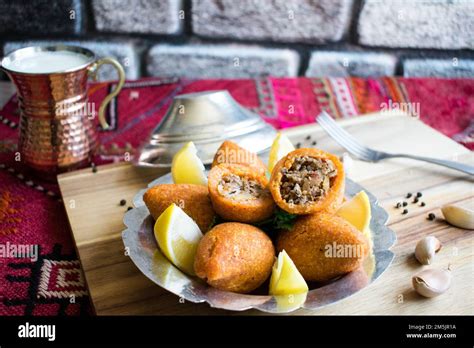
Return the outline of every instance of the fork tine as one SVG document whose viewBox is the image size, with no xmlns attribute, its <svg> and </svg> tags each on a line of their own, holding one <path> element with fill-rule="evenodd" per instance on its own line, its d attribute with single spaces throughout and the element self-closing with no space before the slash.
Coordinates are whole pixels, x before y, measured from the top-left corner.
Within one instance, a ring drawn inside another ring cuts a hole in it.
<svg viewBox="0 0 474 348">
<path fill-rule="evenodd" d="M 338 143 L 350 153 L 354 156 L 360 159 L 366 159 L 366 153 L 352 146 L 353 145 L 337 135 L 332 134 L 328 132 L 334 140 Z"/>
<path fill-rule="evenodd" d="M 371 150 L 366 147 L 360 143 L 348 133 L 337 124 L 327 113 L 323 112 L 317 117 L 318 123 L 341 145 L 354 155 L 362 159 L 371 159 Z"/>
<path fill-rule="evenodd" d="M 361 150 L 363 150 L 368 149 L 363 145 L 349 133 L 343 129 L 340 125 L 338 125 L 336 121 L 325 112 L 323 112 L 318 118 L 322 116 L 322 120 L 335 131 L 341 136 L 350 141 L 353 145 L 357 147 Z"/>
<path fill-rule="evenodd" d="M 327 129 L 326 127 L 326 130 L 333 139 L 337 142 L 349 152 L 353 155 L 361 159 L 366 160 L 370 158 L 370 153 L 368 153 L 362 149 L 359 148 L 353 144 L 348 140 L 336 133 L 334 133 L 334 129 Z"/>
<path fill-rule="evenodd" d="M 335 133 L 333 129 L 325 124 L 324 122 L 319 122 L 322 127 L 332 138 L 349 152 L 355 156 L 360 158 L 364 158 L 366 156 L 363 152 L 356 148 L 352 146 L 352 144 L 339 135 L 340 134 Z"/>
<path fill-rule="evenodd" d="M 358 144 L 351 141 L 351 139 L 346 138 L 344 133 L 340 131 L 341 130 L 328 124 L 324 121 L 320 123 L 331 136 L 338 142 L 346 148 L 351 151 L 356 153 L 359 156 L 364 156 L 367 154 L 364 148 Z"/>
<path fill-rule="evenodd" d="M 367 147 L 361 144 L 360 142 L 347 132 L 333 120 L 330 116 L 325 113 L 324 112 L 322 119 L 323 123 L 324 123 L 333 130 L 333 132 L 337 134 L 341 140 L 342 140 L 347 144 L 351 145 L 354 148 L 358 150 L 362 153 L 367 153 L 368 149 L 370 151 Z"/>
</svg>

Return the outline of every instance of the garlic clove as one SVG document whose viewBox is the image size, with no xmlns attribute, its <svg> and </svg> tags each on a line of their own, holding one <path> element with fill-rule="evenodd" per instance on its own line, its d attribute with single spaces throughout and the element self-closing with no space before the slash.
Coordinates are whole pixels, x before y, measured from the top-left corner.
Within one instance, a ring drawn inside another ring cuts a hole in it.
<svg viewBox="0 0 474 348">
<path fill-rule="evenodd" d="M 432 298 L 440 295 L 449 289 L 451 284 L 452 275 L 450 270 L 428 269 L 422 271 L 416 275 L 412 279 L 413 287 L 417 293 L 425 297 Z"/>
<path fill-rule="evenodd" d="M 429 265 L 434 257 L 435 254 L 440 250 L 442 245 L 440 241 L 436 237 L 432 236 L 427 236 L 420 240 L 417 244 L 415 250 L 415 257 L 421 264 L 425 265 Z"/>
<path fill-rule="evenodd" d="M 352 170 L 354 163 L 354 162 L 351 156 L 346 152 L 344 152 L 340 159 L 343 164 L 344 171 L 347 177 L 348 176 Z"/>
<path fill-rule="evenodd" d="M 474 210 L 454 205 L 446 205 L 441 208 L 441 210 L 447 222 L 457 227 L 465 229 L 474 230 Z"/>
</svg>

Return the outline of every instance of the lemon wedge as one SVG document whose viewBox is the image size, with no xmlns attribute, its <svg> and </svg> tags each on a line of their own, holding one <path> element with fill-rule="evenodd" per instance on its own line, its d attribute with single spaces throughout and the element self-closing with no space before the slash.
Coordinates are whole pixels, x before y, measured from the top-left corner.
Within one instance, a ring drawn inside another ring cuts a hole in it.
<svg viewBox="0 0 474 348">
<path fill-rule="evenodd" d="M 155 237 L 161 250 L 168 259 L 179 269 L 190 275 L 195 275 L 194 268 L 194 259 L 197 247 L 199 242 L 202 237 L 202 234 L 197 224 L 180 208 L 176 204 L 171 204 L 158 218 L 154 226 Z"/>
<path fill-rule="evenodd" d="M 207 185 L 207 178 L 205 174 L 205 169 L 204 165 L 197 155 L 197 150 L 193 142 L 187 142 L 174 156 L 172 162 L 171 171 L 174 183 L 177 184 L 196 184 Z"/>
<path fill-rule="evenodd" d="M 286 135 L 279 133 L 278 132 L 272 144 L 270 151 L 268 165 L 268 169 L 271 174 L 274 167 L 279 160 L 290 152 L 296 149 Z"/>
<path fill-rule="evenodd" d="M 294 263 L 288 255 L 285 250 L 284 250 L 279 253 L 277 260 L 273 266 L 270 282 L 269 293 L 272 295 L 294 295 L 308 292 L 309 289 L 304 279 L 296 267 Z"/>
<path fill-rule="evenodd" d="M 369 228 L 371 217 L 371 211 L 370 202 L 368 197 L 365 191 L 361 191 L 351 199 L 343 204 L 336 214 L 344 219 L 350 223 L 360 231 L 371 241 L 371 233 Z"/>
</svg>

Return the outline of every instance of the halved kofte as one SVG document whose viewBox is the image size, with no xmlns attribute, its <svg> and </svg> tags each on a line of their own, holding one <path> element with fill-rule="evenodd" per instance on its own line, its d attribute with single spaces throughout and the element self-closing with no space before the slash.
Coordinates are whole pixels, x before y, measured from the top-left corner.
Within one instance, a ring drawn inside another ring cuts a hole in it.
<svg viewBox="0 0 474 348">
<path fill-rule="evenodd" d="M 209 195 L 214 209 L 219 216 L 228 221 L 252 223 L 258 222 L 269 218 L 272 214 L 275 206 L 271 195 L 268 189 L 268 179 L 262 174 L 245 165 L 229 164 L 220 164 L 213 167 L 209 173 L 208 182 Z"/>
<path fill-rule="evenodd" d="M 335 212 L 342 203 L 344 195 L 344 171 L 343 166 L 339 159 L 335 156 L 318 149 L 310 148 L 303 148 L 292 151 L 280 160 L 275 166 L 272 172 L 269 187 L 271 193 L 277 205 L 284 210 L 293 214 L 308 214 L 320 211 Z"/>
</svg>

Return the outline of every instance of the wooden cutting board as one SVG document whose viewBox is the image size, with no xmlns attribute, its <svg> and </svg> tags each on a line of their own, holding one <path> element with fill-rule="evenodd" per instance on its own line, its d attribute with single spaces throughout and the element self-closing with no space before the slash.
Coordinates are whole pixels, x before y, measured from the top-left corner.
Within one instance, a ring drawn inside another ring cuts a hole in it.
<svg viewBox="0 0 474 348">
<path fill-rule="evenodd" d="M 378 197 L 382 205 L 390 214 L 390 227 L 397 233 L 398 242 L 392 249 L 396 255 L 393 264 L 377 281 L 353 296 L 340 302 L 315 311 L 301 310 L 293 313 L 298 315 L 351 314 L 415 315 L 426 314 L 474 314 L 474 231 L 463 230 L 448 225 L 440 218 L 430 222 L 426 218 L 430 211 L 441 217 L 440 206 L 447 203 L 454 203 L 474 207 L 473 180 L 466 175 L 445 168 L 411 160 L 394 159 L 374 164 L 355 161 L 350 177 L 361 184 Z M 59 182 L 74 238 L 94 307 L 97 315 L 210 314 L 239 314 L 211 308 L 206 304 L 182 303 L 178 297 L 162 289 L 144 277 L 125 254 L 121 236 L 124 226 L 122 222 L 123 216 L 134 195 L 151 181 L 166 172 L 162 170 L 136 168 L 127 163 L 99 166 L 96 174 L 87 169 L 60 175 Z M 377 149 L 439 157 L 474 164 L 473 153 L 414 118 L 395 114 L 367 116 L 341 121 L 342 125 L 351 133 L 366 144 Z M 438 268 L 447 268 L 450 263 L 454 275 L 452 287 L 443 295 L 433 299 L 426 299 L 419 296 L 412 290 L 411 277 L 422 268 L 413 257 L 413 251 L 418 240 L 427 235 L 434 235 L 444 244 L 431 267 Z M 344 151 L 317 124 L 285 130 L 292 142 L 311 147 L 313 141 L 317 140 L 317 147 L 339 154 Z M 423 208 L 408 201 L 408 214 L 402 215 L 400 209 L 393 208 L 397 202 L 402 201 L 407 192 L 423 192 L 422 200 L 427 204 Z M 242 314 L 264 314 L 252 309 Z M 127 206 L 119 206 L 120 199 L 127 199 Z"/>
</svg>

